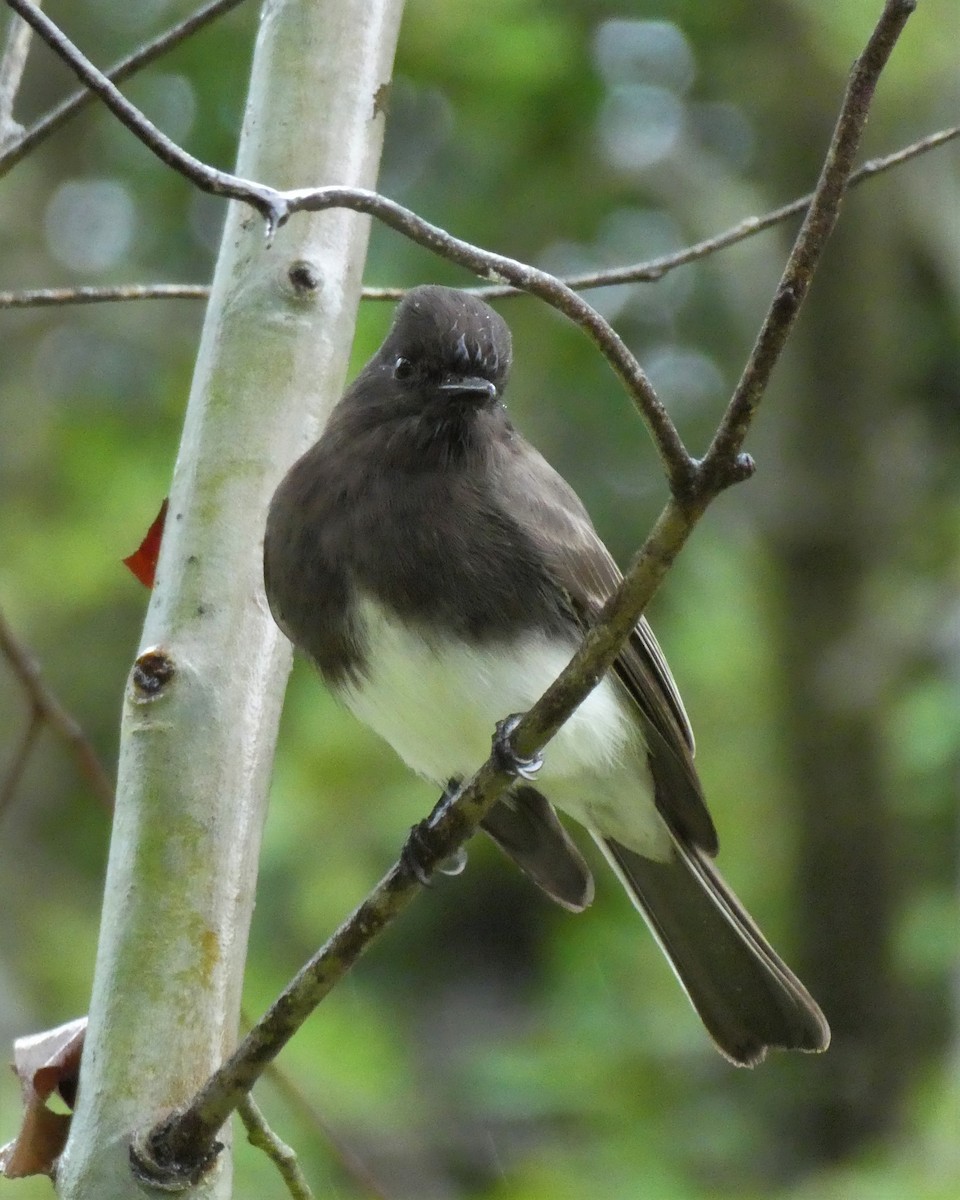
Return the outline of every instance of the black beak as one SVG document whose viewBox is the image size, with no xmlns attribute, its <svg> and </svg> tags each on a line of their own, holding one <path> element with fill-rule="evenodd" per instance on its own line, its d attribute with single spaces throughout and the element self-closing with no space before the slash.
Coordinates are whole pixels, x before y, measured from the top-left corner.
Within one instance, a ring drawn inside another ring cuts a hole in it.
<svg viewBox="0 0 960 1200">
<path fill-rule="evenodd" d="M 477 376 L 469 376 L 449 375 L 444 377 L 439 386 L 439 390 L 447 395 L 459 397 L 472 402 L 480 406 L 493 401 L 497 398 L 497 388 L 490 380 Z"/>
</svg>

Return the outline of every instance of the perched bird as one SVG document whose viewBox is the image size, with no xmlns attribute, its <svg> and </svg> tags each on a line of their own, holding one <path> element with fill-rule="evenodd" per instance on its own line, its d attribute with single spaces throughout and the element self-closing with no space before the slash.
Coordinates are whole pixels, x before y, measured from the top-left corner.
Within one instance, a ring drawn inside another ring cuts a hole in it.
<svg viewBox="0 0 960 1200">
<path fill-rule="evenodd" d="M 294 464 L 272 498 L 264 545 L 266 593 L 275 619 L 290 640 L 314 661 L 327 684 L 355 715 L 385 739 L 412 769 L 440 788 L 472 774 L 488 755 L 492 731 L 503 717 L 529 708 L 562 669 L 621 575 L 576 494 L 513 427 L 501 400 L 511 364 L 511 337 L 505 322 L 482 301 L 458 290 L 426 285 L 408 293 L 383 344 L 336 405 L 318 442 Z M 580 911 L 594 898 L 591 871 L 553 809 L 554 803 L 588 829 L 644 918 L 719 1050 L 736 1065 L 756 1065 L 770 1046 L 821 1052 L 829 1043 L 829 1028 L 816 1003 L 774 951 L 712 864 L 718 839 L 693 762 L 694 736 L 669 667 L 647 622 L 641 618 L 610 671 L 545 749 L 545 762 L 535 781 L 519 776 L 482 823 L 486 832 L 554 901 Z"/>
</svg>

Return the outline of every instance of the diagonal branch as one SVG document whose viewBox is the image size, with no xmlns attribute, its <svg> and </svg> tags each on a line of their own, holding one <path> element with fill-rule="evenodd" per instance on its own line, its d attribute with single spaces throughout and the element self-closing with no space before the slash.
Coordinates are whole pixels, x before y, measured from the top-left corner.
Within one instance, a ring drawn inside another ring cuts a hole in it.
<svg viewBox="0 0 960 1200">
<path fill-rule="evenodd" d="M 29 697 L 32 709 L 31 722 L 17 754 L 15 764 L 20 763 L 17 772 L 9 771 L 4 790 L 5 801 L 10 802 L 9 790 L 15 785 L 23 764 L 19 762 L 29 750 L 35 735 L 38 722 L 46 724 L 67 743 L 75 755 L 80 768 L 98 799 L 108 812 L 112 812 L 114 800 L 114 785 L 91 743 L 78 722 L 43 681 L 39 666 L 28 650 L 18 639 L 0 611 L 0 653 L 8 662 Z"/>
<path fill-rule="evenodd" d="M 622 582 L 562 674 L 520 722 L 513 734 L 514 749 L 524 757 L 542 748 L 607 671 L 653 593 L 711 500 L 747 467 L 738 447 L 756 412 L 772 366 L 798 313 L 797 296 L 805 294 L 836 217 L 854 152 L 864 126 L 875 84 L 914 5 L 913 0 L 888 0 L 866 48 L 855 64 L 808 218 L 798 236 L 759 339 L 744 375 L 751 381 L 742 400 L 739 387 L 716 438 L 717 446 L 695 476 L 695 485 L 682 501 L 671 497 Z M 305 966 L 223 1066 L 203 1086 L 188 1106 L 136 1140 L 130 1151 L 135 1170 L 141 1179 L 176 1186 L 178 1180 L 195 1179 L 218 1152 L 217 1132 L 267 1066 L 312 1011 L 380 933 L 406 907 L 422 887 L 405 853 L 364 901 Z M 510 780 L 493 754 L 454 797 L 443 797 L 429 818 L 416 829 L 417 859 L 429 874 L 469 836 Z"/>
<path fill-rule="evenodd" d="M 8 141 L 15 140 L 22 131 L 21 126 L 14 120 L 13 111 L 28 56 L 32 30 L 30 26 L 14 15 L 9 24 L 6 41 L 0 60 L 0 151 Z"/>
<path fill-rule="evenodd" d="M 26 728 L 8 766 L 0 788 L 0 820 L 12 803 L 31 754 L 38 735 L 42 730 L 44 722 L 42 717 L 34 706 Z"/>
<path fill-rule="evenodd" d="M 238 6 L 243 0 L 211 0 L 185 19 L 148 42 L 133 53 L 117 62 L 105 72 L 107 78 L 117 83 L 129 78 L 221 15 Z M 90 89 L 84 88 L 72 94 L 27 129 L 21 131 L 4 145 L 2 110 L 0 105 L 0 178 L 40 143 L 48 138 L 72 117 L 93 103 L 97 96 Z"/>
</svg>

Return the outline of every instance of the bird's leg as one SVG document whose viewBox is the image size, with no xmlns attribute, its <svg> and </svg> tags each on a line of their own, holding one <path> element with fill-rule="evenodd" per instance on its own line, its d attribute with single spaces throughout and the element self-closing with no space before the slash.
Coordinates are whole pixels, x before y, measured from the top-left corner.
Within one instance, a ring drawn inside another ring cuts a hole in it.
<svg viewBox="0 0 960 1200">
<path fill-rule="evenodd" d="M 528 781 L 533 781 L 542 767 L 544 760 L 540 752 L 529 758 L 523 758 L 516 753 L 511 742 L 511 736 L 524 714 L 514 713 L 498 722 L 492 740 L 493 755 L 499 768 L 507 773 Z"/>
<path fill-rule="evenodd" d="M 430 886 L 431 871 L 424 865 L 432 856 L 430 841 L 431 822 L 456 796 L 462 783 L 461 779 L 455 777 L 450 779 L 430 816 L 412 827 L 401 853 L 401 861 L 422 885 Z M 516 753 L 510 739 L 523 714 L 514 713 L 498 722 L 492 740 L 492 752 L 498 768 L 515 777 L 528 781 L 534 780 L 543 765 L 542 752 L 525 759 Z M 467 858 L 464 848 L 460 847 L 455 853 L 437 865 L 436 870 L 448 875 L 459 875 L 465 867 Z"/>
<path fill-rule="evenodd" d="M 431 886 L 430 872 L 425 867 L 424 860 L 430 857 L 429 828 L 431 820 L 447 805 L 454 799 L 461 785 L 461 779 L 451 778 L 428 818 L 411 827 L 410 832 L 401 852 L 401 859 L 404 864 L 423 886 Z M 465 848 L 461 846 L 452 854 L 437 865 L 436 870 L 446 875 L 453 876 L 459 875 L 466 868 L 467 856 Z"/>
</svg>

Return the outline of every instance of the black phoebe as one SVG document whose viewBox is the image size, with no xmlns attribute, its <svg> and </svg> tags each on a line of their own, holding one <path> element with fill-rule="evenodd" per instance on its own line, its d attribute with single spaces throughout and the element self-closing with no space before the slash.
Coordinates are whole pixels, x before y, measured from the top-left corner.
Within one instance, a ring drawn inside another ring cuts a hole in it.
<svg viewBox="0 0 960 1200">
<path fill-rule="evenodd" d="M 265 536 L 265 590 L 279 627 L 317 664 L 327 684 L 358 717 L 385 738 L 410 767 L 440 788 L 471 774 L 488 755 L 493 728 L 504 715 L 528 709 L 567 663 L 583 632 L 621 577 L 574 491 L 512 427 L 501 400 L 511 361 L 511 337 L 505 322 L 481 300 L 450 288 L 416 288 L 401 302 L 388 337 L 336 406 L 319 441 L 292 467 L 272 499 Z M 537 786 L 520 777 L 482 823 L 486 832 L 552 898 L 571 910 L 581 911 L 594 897 L 591 872 L 552 808 L 554 802 L 590 831 L 647 923 L 720 1051 L 736 1064 L 754 1065 L 770 1046 L 820 1052 L 829 1044 L 829 1028 L 818 1006 L 770 946 L 712 864 L 718 841 L 693 762 L 694 740 L 676 684 L 648 623 L 641 619 L 610 672 L 549 744 Z"/>
</svg>

